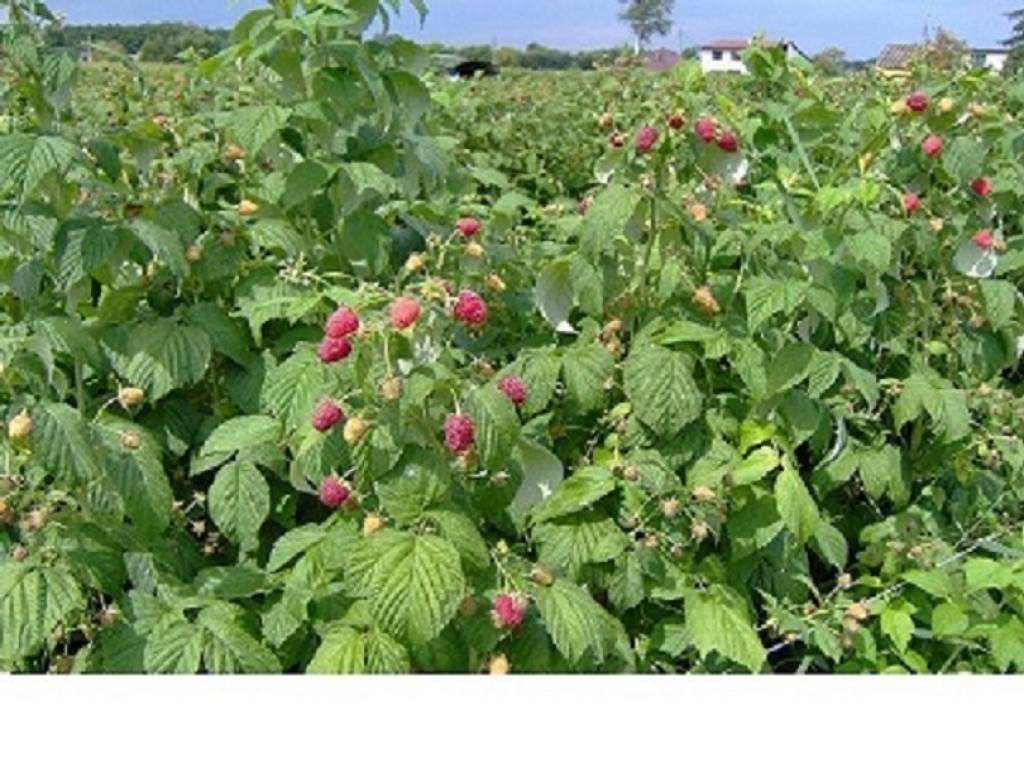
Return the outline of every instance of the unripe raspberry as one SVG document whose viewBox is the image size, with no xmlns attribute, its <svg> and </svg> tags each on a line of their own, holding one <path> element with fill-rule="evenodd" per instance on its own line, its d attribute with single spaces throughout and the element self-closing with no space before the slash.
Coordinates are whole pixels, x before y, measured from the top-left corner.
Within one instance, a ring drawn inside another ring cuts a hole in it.
<svg viewBox="0 0 1024 768">
<path fill-rule="evenodd" d="M 463 454 L 473 445 L 475 428 L 472 420 L 465 416 L 456 414 L 452 414 L 447 417 L 444 424 L 445 441 L 448 448 L 453 454 Z"/>
<path fill-rule="evenodd" d="M 948 113 L 954 109 L 955 105 L 954 99 L 948 96 L 940 99 L 939 104 L 939 111 L 942 113 Z"/>
<path fill-rule="evenodd" d="M 707 537 L 709 533 L 709 527 L 705 521 L 697 519 L 692 522 L 691 527 L 691 535 L 694 540 L 698 542 L 704 541 Z"/>
<path fill-rule="evenodd" d="M 104 628 L 111 628 L 117 621 L 120 613 L 116 607 L 111 606 L 100 610 L 97 616 L 97 621 L 100 626 Z"/>
<path fill-rule="evenodd" d="M 332 400 L 325 398 L 320 401 L 314 411 L 312 419 L 312 424 L 315 429 L 320 432 L 327 432 L 337 423 L 344 418 L 344 414 L 341 408 Z"/>
<path fill-rule="evenodd" d="M 142 441 L 140 435 L 136 432 L 127 430 L 120 433 L 120 442 L 123 448 L 132 451 L 139 449 L 141 447 Z"/>
<path fill-rule="evenodd" d="M 477 598 L 473 595 L 469 595 L 462 600 L 458 609 L 459 614 L 464 618 L 470 618 L 475 614 L 479 606 Z"/>
<path fill-rule="evenodd" d="M 328 336 L 324 338 L 318 348 L 318 357 L 324 363 L 328 364 L 337 362 L 345 359 L 352 353 L 352 346 L 347 338 L 337 338 Z"/>
<path fill-rule="evenodd" d="M 941 137 L 935 135 L 931 135 L 922 142 L 922 150 L 926 156 L 933 158 L 941 154 L 944 147 L 944 143 Z"/>
<path fill-rule="evenodd" d="M 488 308 L 483 299 L 475 292 L 468 290 L 462 290 L 458 296 L 453 311 L 454 318 L 471 327 L 479 327 L 486 323 L 488 315 Z"/>
<path fill-rule="evenodd" d="M 364 436 L 368 429 L 367 423 L 361 417 L 351 417 L 346 421 L 343 431 L 343 437 L 347 444 L 354 445 Z"/>
<path fill-rule="evenodd" d="M 402 382 L 400 378 L 396 377 L 389 377 L 382 382 L 380 386 L 380 394 L 383 399 L 388 402 L 393 402 L 399 399 L 402 393 Z"/>
<path fill-rule="evenodd" d="M 929 225 L 932 230 L 936 233 L 941 232 L 944 228 L 944 222 L 942 218 L 937 217 L 929 219 Z"/>
<path fill-rule="evenodd" d="M 384 518 L 376 514 L 369 514 L 364 520 L 362 528 L 362 533 L 364 537 L 368 537 L 385 527 L 385 522 Z"/>
<path fill-rule="evenodd" d="M 525 384 L 521 379 L 515 376 L 506 376 L 501 379 L 496 387 L 516 406 L 522 405 L 526 401 L 528 394 Z"/>
<path fill-rule="evenodd" d="M 8 501 L 6 498 L 0 498 L 0 525 L 4 525 L 10 523 L 13 517 L 12 510 Z"/>
<path fill-rule="evenodd" d="M 695 291 L 693 298 L 694 303 L 703 311 L 709 314 L 717 314 L 721 311 L 720 306 L 709 286 L 704 286 Z"/>
<path fill-rule="evenodd" d="M 485 285 L 490 292 L 497 293 L 503 293 L 507 288 L 506 284 L 502 278 L 496 273 L 489 273 L 485 279 Z"/>
<path fill-rule="evenodd" d="M 356 333 L 360 327 L 360 320 L 358 314 L 348 307 L 341 307 L 331 314 L 324 326 L 324 332 L 326 336 L 334 338 L 343 338 L 348 337 Z"/>
<path fill-rule="evenodd" d="M 29 553 L 28 549 L 24 545 L 18 544 L 12 548 L 11 555 L 12 559 L 17 562 L 22 562 L 28 557 Z"/>
<path fill-rule="evenodd" d="M 645 125 L 638 130 L 635 139 L 635 147 L 638 153 L 645 154 L 651 151 L 657 142 L 658 138 L 658 132 L 653 126 Z"/>
<path fill-rule="evenodd" d="M 639 479 L 640 475 L 638 468 L 634 466 L 626 466 L 623 470 L 622 475 L 625 480 L 629 482 L 635 482 Z"/>
<path fill-rule="evenodd" d="M 869 615 L 869 611 L 863 602 L 857 602 L 850 605 L 847 610 L 846 615 L 858 621 L 864 621 Z"/>
<path fill-rule="evenodd" d="M 661 504 L 661 511 L 665 518 L 672 519 L 677 517 L 681 509 L 681 503 L 678 498 L 673 497 L 665 500 Z"/>
<path fill-rule="evenodd" d="M 614 122 L 614 116 L 609 113 L 605 113 L 600 116 L 598 123 L 599 127 L 603 130 L 609 130 L 613 126 Z"/>
<path fill-rule="evenodd" d="M 670 128 L 677 131 L 685 127 L 685 116 L 679 113 L 675 113 L 670 115 L 667 121 Z"/>
<path fill-rule="evenodd" d="M 488 672 L 492 675 L 504 675 L 509 673 L 511 666 L 507 658 L 504 654 L 500 654 L 491 658 L 488 664 Z"/>
<path fill-rule="evenodd" d="M 971 187 L 972 191 L 977 195 L 981 197 L 987 197 L 992 194 L 993 188 L 991 181 L 985 177 L 979 177 L 972 182 Z"/>
<path fill-rule="evenodd" d="M 328 476 L 323 479 L 319 491 L 319 497 L 322 504 L 329 509 L 337 509 L 343 505 L 350 497 L 351 491 L 347 484 L 344 483 L 334 476 Z"/>
<path fill-rule="evenodd" d="M 611 134 L 608 140 L 609 146 L 614 149 L 622 149 L 625 145 L 625 139 L 620 133 L 616 132 Z"/>
<path fill-rule="evenodd" d="M 697 136 L 705 143 L 710 143 L 715 139 L 716 127 L 715 121 L 708 117 L 701 117 L 694 123 L 694 129 Z"/>
<path fill-rule="evenodd" d="M 979 230 L 972 238 L 972 242 L 979 248 L 983 250 L 991 250 L 994 245 L 994 240 L 990 230 Z"/>
<path fill-rule="evenodd" d="M 707 486 L 703 485 L 700 485 L 693 488 L 692 495 L 695 500 L 700 503 L 710 503 L 717 499 L 717 495 L 714 490 Z"/>
<path fill-rule="evenodd" d="M 976 103 L 971 103 L 968 108 L 968 110 L 972 116 L 976 118 L 980 118 L 984 117 L 987 113 L 987 108 L 983 105 Z"/>
<path fill-rule="evenodd" d="M 245 158 L 246 154 L 242 148 L 235 144 L 231 143 L 225 147 L 223 155 L 224 159 L 229 162 L 234 162 Z"/>
<path fill-rule="evenodd" d="M 26 409 L 21 412 L 10 421 L 8 428 L 8 432 L 9 438 L 13 441 L 19 441 L 27 438 L 32 434 L 33 422 Z"/>
<path fill-rule="evenodd" d="M 738 138 L 735 133 L 729 132 L 722 132 L 717 141 L 719 148 L 728 153 L 734 153 L 738 151 L 739 145 Z"/>
<path fill-rule="evenodd" d="M 503 593 L 496 596 L 492 603 L 491 617 L 495 626 L 500 629 L 516 629 L 524 620 L 528 604 L 526 599 L 519 595 Z"/>
<path fill-rule="evenodd" d="M 475 259 L 480 259 L 484 257 L 485 251 L 483 245 L 476 241 L 473 241 L 466 244 L 464 251 L 467 257 Z"/>
<path fill-rule="evenodd" d="M 603 329 L 605 334 L 613 336 L 622 332 L 624 325 L 622 320 L 618 318 L 614 318 L 608 322 Z"/>
<path fill-rule="evenodd" d="M 244 198 L 236 207 L 238 213 L 243 216 L 250 216 L 256 214 L 260 209 L 259 205 L 255 202 Z"/>
<path fill-rule="evenodd" d="M 837 585 L 839 588 L 844 590 L 849 589 L 852 585 L 853 580 L 851 574 L 843 572 L 845 573 L 841 573 L 837 579 Z"/>
<path fill-rule="evenodd" d="M 201 260 L 203 253 L 202 247 L 197 244 L 193 244 L 186 250 L 186 260 L 192 263 L 196 263 Z"/>
<path fill-rule="evenodd" d="M 905 99 L 898 99 L 890 104 L 890 113 L 894 116 L 898 116 L 906 114 L 910 112 Z"/>
<path fill-rule="evenodd" d="M 39 531 L 46 527 L 50 519 L 50 511 L 45 507 L 37 507 L 32 509 L 24 519 L 22 525 L 25 531 L 30 533 Z"/>
<path fill-rule="evenodd" d="M 551 571 L 540 565 L 536 565 L 531 569 L 530 577 L 534 582 L 542 586 L 550 586 L 554 583 L 555 578 Z"/>
<path fill-rule="evenodd" d="M 660 538 L 656 533 L 651 533 L 646 536 L 643 542 L 645 548 L 655 550 L 659 548 L 661 543 Z"/>
<path fill-rule="evenodd" d="M 119 389 L 118 395 L 117 399 L 121 406 L 127 410 L 143 403 L 146 395 L 142 389 L 135 387 L 124 387 Z"/>
<path fill-rule="evenodd" d="M 404 330 L 415 324 L 420 314 L 420 305 L 415 299 L 408 297 L 400 297 L 393 302 L 389 309 L 389 315 L 392 326 L 398 330 Z"/>
<path fill-rule="evenodd" d="M 477 219 L 470 217 L 459 218 L 456 223 L 456 227 L 460 235 L 464 238 L 470 238 L 478 234 L 481 229 L 481 224 Z"/>
<path fill-rule="evenodd" d="M 920 113 L 928 109 L 929 100 L 926 94 L 919 91 L 915 91 L 907 96 L 905 100 L 906 105 L 911 111 Z"/>
<path fill-rule="evenodd" d="M 698 201 L 691 201 L 687 206 L 687 210 L 692 219 L 697 223 L 701 223 L 705 221 L 707 217 L 707 209 L 705 205 Z"/>
<path fill-rule="evenodd" d="M 413 254 L 408 257 L 405 264 L 405 268 L 408 272 L 413 273 L 420 271 L 426 265 L 421 255 L 417 254 Z"/>
<path fill-rule="evenodd" d="M 909 215 L 917 211 L 920 206 L 920 198 L 916 193 L 907 191 L 902 198 L 902 207 L 905 214 Z"/>
</svg>

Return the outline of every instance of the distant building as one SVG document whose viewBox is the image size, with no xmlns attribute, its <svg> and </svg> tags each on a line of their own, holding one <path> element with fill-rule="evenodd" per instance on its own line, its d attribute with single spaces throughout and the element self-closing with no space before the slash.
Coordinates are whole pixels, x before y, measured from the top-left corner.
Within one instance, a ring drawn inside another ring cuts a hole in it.
<svg viewBox="0 0 1024 768">
<path fill-rule="evenodd" d="M 658 71 L 663 71 L 672 69 L 677 65 L 681 58 L 680 54 L 667 48 L 663 48 L 652 51 L 645 52 L 642 57 L 644 65 L 647 69 Z"/>
<path fill-rule="evenodd" d="M 876 60 L 876 67 L 884 72 L 895 73 L 904 72 L 909 69 L 914 59 L 922 52 L 923 46 L 919 44 L 891 44 L 884 48 Z M 1002 72 L 1008 59 L 1010 50 L 1001 48 L 976 48 L 968 51 L 967 58 L 967 63 L 974 67 L 989 68 L 996 72 Z"/>
<path fill-rule="evenodd" d="M 752 44 L 753 40 L 733 39 L 719 39 L 700 45 L 699 54 L 702 69 L 705 73 L 720 72 L 746 73 L 747 70 L 742 58 L 743 51 Z M 779 41 L 763 40 L 762 44 L 770 46 L 781 45 L 790 59 L 797 54 L 796 46 L 788 41 Z"/>
</svg>

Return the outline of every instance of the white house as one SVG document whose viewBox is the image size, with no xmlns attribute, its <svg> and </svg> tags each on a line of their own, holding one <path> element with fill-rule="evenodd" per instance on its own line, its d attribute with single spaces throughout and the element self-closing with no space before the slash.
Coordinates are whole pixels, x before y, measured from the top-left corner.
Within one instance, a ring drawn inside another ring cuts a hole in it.
<svg viewBox="0 0 1024 768">
<path fill-rule="evenodd" d="M 1009 50 L 1005 49 L 991 48 L 981 48 L 977 49 L 972 49 L 970 54 L 972 66 L 979 67 L 985 67 L 1000 73 L 1003 72 L 1009 56 Z"/>
<path fill-rule="evenodd" d="M 742 59 L 743 52 L 754 41 L 739 39 L 719 39 L 700 45 L 699 56 L 702 68 L 705 73 L 720 72 L 747 73 L 747 69 Z M 767 40 L 761 42 L 766 45 L 781 45 L 790 59 L 797 54 L 796 47 L 788 41 L 782 42 Z"/>
</svg>

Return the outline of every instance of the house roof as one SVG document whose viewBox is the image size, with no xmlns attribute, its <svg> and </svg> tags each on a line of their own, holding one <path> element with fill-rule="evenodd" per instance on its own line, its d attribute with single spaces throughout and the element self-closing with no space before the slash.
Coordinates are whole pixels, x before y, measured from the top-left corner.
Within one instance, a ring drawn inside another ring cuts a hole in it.
<svg viewBox="0 0 1024 768">
<path fill-rule="evenodd" d="M 645 53 L 643 58 L 646 66 L 651 69 L 670 69 L 676 65 L 681 57 L 678 53 L 666 48 L 656 49 Z"/>
<path fill-rule="evenodd" d="M 917 56 L 920 50 L 920 46 L 916 44 L 890 44 L 883 49 L 876 60 L 876 66 L 885 69 L 898 69 L 907 66 L 915 56 Z"/>
<path fill-rule="evenodd" d="M 742 50 L 749 46 L 749 41 L 742 39 L 717 39 L 701 45 L 701 49 L 708 50 L 708 49 L 727 50 Z"/>
<path fill-rule="evenodd" d="M 1010 50 L 1006 48 L 971 48 L 972 53 L 997 54 L 1003 54 L 1008 55 L 1010 52 Z"/>
</svg>

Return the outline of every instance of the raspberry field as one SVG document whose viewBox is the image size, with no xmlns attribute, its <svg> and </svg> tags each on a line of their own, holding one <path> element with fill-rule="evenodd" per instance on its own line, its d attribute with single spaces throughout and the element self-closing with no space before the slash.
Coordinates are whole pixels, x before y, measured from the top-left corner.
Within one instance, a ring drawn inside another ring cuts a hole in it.
<svg viewBox="0 0 1024 768">
<path fill-rule="evenodd" d="M 658 74 L 618 61 L 588 72 L 502 72 L 497 78 L 450 83 L 413 42 L 372 33 L 399 0 L 276 0 L 242 18 L 225 53 L 172 66 L 142 66 L 121 57 L 82 66 L 38 43 L 49 13 L 42 3 L 14 0 L 0 37 L 0 671 L 45 673 L 931 673 L 1024 671 L 1024 206 L 1024 82 L 973 69 L 830 78 L 768 46 L 747 50 L 748 76 L 706 78 L 694 61 Z"/>
</svg>

